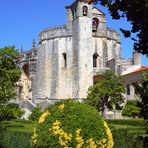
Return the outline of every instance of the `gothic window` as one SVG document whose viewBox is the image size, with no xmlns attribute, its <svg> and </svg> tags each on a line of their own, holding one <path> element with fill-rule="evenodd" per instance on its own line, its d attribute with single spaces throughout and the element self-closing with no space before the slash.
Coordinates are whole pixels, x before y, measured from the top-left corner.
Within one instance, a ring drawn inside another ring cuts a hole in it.
<svg viewBox="0 0 148 148">
<path fill-rule="evenodd" d="M 96 52 L 93 56 L 93 67 L 97 67 L 97 63 L 98 55 Z"/>
<path fill-rule="evenodd" d="M 135 92 L 135 94 L 138 94 L 138 89 L 137 91 L 138 87 L 138 84 L 137 83 L 133 83 L 134 88 Z"/>
<path fill-rule="evenodd" d="M 23 71 L 26 77 L 29 77 L 29 64 L 28 63 L 24 65 L 23 64 L 22 70 L 23 68 Z"/>
<path fill-rule="evenodd" d="M 66 69 L 67 66 L 67 57 L 66 53 L 63 53 L 63 62 L 64 60 L 63 64 Z"/>
<path fill-rule="evenodd" d="M 98 26 L 99 24 L 99 20 L 97 18 L 93 18 L 92 21 L 92 32 L 97 32 Z"/>
<path fill-rule="evenodd" d="M 126 87 L 127 91 L 127 95 L 130 95 L 130 85 L 127 85 Z"/>
<path fill-rule="evenodd" d="M 77 16 L 77 9 L 75 8 L 73 12 L 73 15 L 75 19 Z"/>
<path fill-rule="evenodd" d="M 88 11 L 88 7 L 87 6 L 83 6 L 83 16 L 87 16 Z"/>
</svg>

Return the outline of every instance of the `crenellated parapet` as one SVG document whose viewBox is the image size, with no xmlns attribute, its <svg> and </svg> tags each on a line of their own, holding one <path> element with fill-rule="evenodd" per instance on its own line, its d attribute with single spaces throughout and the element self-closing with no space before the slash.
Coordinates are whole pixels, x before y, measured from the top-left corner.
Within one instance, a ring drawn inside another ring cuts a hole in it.
<svg viewBox="0 0 148 148">
<path fill-rule="evenodd" d="M 51 39 L 58 38 L 67 37 L 72 36 L 72 32 L 69 30 L 68 30 L 66 25 L 62 25 L 64 26 L 51 27 L 44 30 L 39 34 L 39 43 L 40 45 L 43 41 L 47 40 L 46 41 Z"/>
</svg>

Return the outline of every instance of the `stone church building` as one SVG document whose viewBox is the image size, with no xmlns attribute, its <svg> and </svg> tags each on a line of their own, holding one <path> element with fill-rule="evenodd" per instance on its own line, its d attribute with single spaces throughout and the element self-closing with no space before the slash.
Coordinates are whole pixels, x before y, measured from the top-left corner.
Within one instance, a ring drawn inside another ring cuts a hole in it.
<svg viewBox="0 0 148 148">
<path fill-rule="evenodd" d="M 69 6 L 66 6 L 67 16 L 67 24 L 63 26 L 48 28 L 40 32 L 39 37 L 39 44 L 36 49 L 34 41 L 31 50 L 25 53 L 23 52 L 20 57 L 16 60 L 22 71 L 22 75 L 20 80 L 17 84 L 17 92 L 19 100 L 30 100 L 35 103 L 43 99 L 51 100 L 72 98 L 73 99 L 82 99 L 86 98 L 87 94 L 88 88 L 101 78 L 104 72 L 109 69 L 113 70 L 116 74 L 120 75 L 130 67 L 136 65 L 140 65 L 140 55 L 134 51 L 133 55 L 133 59 L 124 59 L 121 57 L 120 36 L 118 32 L 113 29 L 106 27 L 106 17 L 104 13 L 90 4 L 90 5 L 83 0 L 77 0 Z"/>
</svg>

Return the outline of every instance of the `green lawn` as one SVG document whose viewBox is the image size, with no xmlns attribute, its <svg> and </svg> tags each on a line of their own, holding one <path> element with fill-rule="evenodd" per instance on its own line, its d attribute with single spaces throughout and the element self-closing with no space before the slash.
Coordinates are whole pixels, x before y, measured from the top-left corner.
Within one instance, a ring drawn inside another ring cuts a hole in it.
<svg viewBox="0 0 148 148">
<path fill-rule="evenodd" d="M 24 120 L 14 120 L 12 121 L 3 121 L 0 125 L 5 126 L 10 130 L 18 130 L 23 132 L 24 131 L 28 132 L 32 131 L 32 130 L 34 127 L 36 123 L 32 121 Z"/>
</svg>

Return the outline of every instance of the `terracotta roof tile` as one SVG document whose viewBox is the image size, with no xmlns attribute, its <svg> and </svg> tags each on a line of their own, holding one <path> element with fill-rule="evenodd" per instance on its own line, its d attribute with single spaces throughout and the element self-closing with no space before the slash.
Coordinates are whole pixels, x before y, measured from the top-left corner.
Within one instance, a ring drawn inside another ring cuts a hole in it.
<svg viewBox="0 0 148 148">
<path fill-rule="evenodd" d="M 124 75 L 128 75 L 140 72 L 145 71 L 147 71 L 148 70 L 148 66 L 141 66 L 140 68 L 133 71 L 129 73 L 128 73 Z"/>
</svg>

